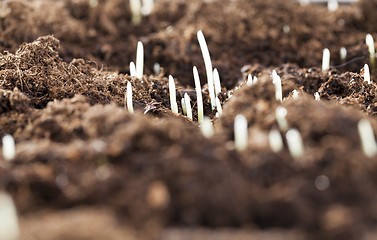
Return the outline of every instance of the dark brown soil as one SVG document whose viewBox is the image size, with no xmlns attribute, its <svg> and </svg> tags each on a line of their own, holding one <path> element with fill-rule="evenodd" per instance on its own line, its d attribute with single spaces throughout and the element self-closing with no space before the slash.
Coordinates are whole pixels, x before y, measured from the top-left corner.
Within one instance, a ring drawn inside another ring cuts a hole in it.
<svg viewBox="0 0 377 240">
<path fill-rule="evenodd" d="M 100 1 L 96 7 L 90 7 L 90 0 L 32 1 L 9 0 L 0 4 L 0 135 L 12 134 L 16 142 L 17 155 L 11 162 L 0 157 L 0 189 L 12 195 L 19 215 L 22 239 L 190 239 L 373 239 L 377 230 L 377 157 L 367 158 L 362 152 L 357 128 L 358 120 L 366 117 L 377 130 L 377 84 L 364 82 L 359 70 L 370 60 L 364 36 L 370 32 L 375 38 L 377 1 L 364 0 L 352 5 L 343 5 L 334 13 L 329 13 L 325 6 L 312 4 L 304 8 L 295 2 L 280 0 L 157 1 L 154 11 L 137 26 L 132 25 L 128 2 L 117 0 Z M 208 140 L 201 134 L 197 120 L 196 94 L 193 88 L 192 67 L 197 65 L 203 85 L 206 78 L 204 65 L 196 36 L 197 30 L 202 30 L 206 38 L 214 67 L 219 69 L 223 89 L 219 96 L 223 106 L 223 114 L 217 118 L 210 105 L 207 84 L 203 88 L 205 115 L 212 118 L 216 134 Z M 286 107 L 289 126 L 300 130 L 306 154 L 296 160 L 291 156 L 284 139 L 284 149 L 278 154 L 271 151 L 268 142 L 268 131 L 278 128 L 274 110 L 279 106 Z M 240 152 L 234 148 L 234 117 L 242 113 L 248 121 L 249 142 L 246 151 Z M 145 74 L 142 80 L 129 76 L 129 62 L 135 60 L 136 43 L 141 40 L 145 48 Z M 170 112 L 168 77 L 169 73 L 175 77 L 179 115 Z M 271 76 L 273 69 L 281 76 L 284 102 L 277 102 Z M 180 101 L 186 92 L 191 96 L 194 121 L 183 116 Z M 128 113 L 124 107 L 127 81 L 132 83 L 135 114 Z M 331 51 L 331 70 L 321 71 L 322 50 L 326 47 Z M 329 178 L 330 186 L 324 190 L 316 188 L 315 181 L 321 174 Z M 258 82 L 250 87 L 246 85 L 247 74 L 258 75 Z M 348 57 L 344 62 L 339 59 L 339 48 L 347 47 Z M 162 72 L 156 76 L 152 70 L 155 63 L 161 64 Z M 299 90 L 299 97 L 295 100 L 290 92 Z M 321 101 L 314 101 L 314 92 L 320 93 Z M 377 79 L 377 74 L 373 69 L 372 80 Z"/>
</svg>

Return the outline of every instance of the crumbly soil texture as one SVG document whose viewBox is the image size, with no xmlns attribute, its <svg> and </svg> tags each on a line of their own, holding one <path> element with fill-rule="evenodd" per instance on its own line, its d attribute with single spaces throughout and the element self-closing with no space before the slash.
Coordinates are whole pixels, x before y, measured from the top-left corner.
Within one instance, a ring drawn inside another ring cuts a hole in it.
<svg viewBox="0 0 377 240">
<path fill-rule="evenodd" d="M 371 67 L 371 83 L 366 82 L 360 70 L 370 59 L 364 36 L 369 33 L 377 40 L 377 0 L 364 0 L 340 7 L 331 13 L 325 5 L 313 4 L 302 6 L 297 2 L 285 0 L 222 0 L 204 1 L 158 0 L 151 14 L 142 17 L 140 25 L 132 24 L 129 2 L 122 0 L 34 0 L 28 1 L 10 0 L 0 2 L 0 135 L 12 134 L 16 143 L 16 156 L 9 161 L 0 156 L 0 191 L 11 195 L 16 206 L 20 228 L 19 240 L 168 239 L 301 239 L 374 239 L 377 232 L 377 157 L 365 157 L 357 129 L 359 120 L 366 117 L 377 132 L 377 70 Z M 201 29 L 207 41 L 213 67 L 219 70 L 222 89 L 218 96 L 223 108 L 212 110 L 203 60 L 196 33 Z M 285 130 L 279 129 L 274 110 L 280 106 L 287 110 L 286 119 L 290 127 L 300 131 L 305 153 L 300 157 L 293 158 L 288 149 Z M 205 115 L 211 118 L 215 135 L 208 139 L 200 132 L 192 67 L 197 66 L 201 80 Z M 234 142 L 234 118 L 241 113 L 248 121 L 248 139 L 246 151 L 237 151 Z M 142 79 L 129 76 L 129 63 L 135 60 L 137 41 L 144 44 L 145 67 Z M 179 114 L 171 113 L 168 75 L 174 76 Z M 279 130 L 284 148 L 276 154 L 269 146 L 270 130 Z M 274 69 L 282 79 L 283 101 L 277 101 L 271 75 Z M 191 97 L 193 121 L 182 114 L 181 99 L 186 93 Z M 128 81 L 132 86 L 134 113 L 129 113 L 124 106 Z M 322 50 L 328 47 L 331 53 L 331 65 L 329 71 L 321 71 Z M 252 85 L 246 84 L 249 73 L 259 79 Z M 347 58 L 341 59 L 339 53 L 341 47 L 347 48 Z M 298 91 L 298 98 L 293 98 L 292 90 Z M 318 102 L 313 96 L 317 91 L 320 97 Z"/>
</svg>

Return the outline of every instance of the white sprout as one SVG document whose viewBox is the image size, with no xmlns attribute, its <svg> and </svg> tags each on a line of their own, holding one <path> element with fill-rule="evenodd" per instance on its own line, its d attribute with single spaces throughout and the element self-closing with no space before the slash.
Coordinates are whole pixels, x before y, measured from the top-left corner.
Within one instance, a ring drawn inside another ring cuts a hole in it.
<svg viewBox="0 0 377 240">
<path fill-rule="evenodd" d="M 367 44 L 370 56 L 370 62 L 372 70 L 373 71 L 375 67 L 375 53 L 374 40 L 371 34 L 367 34 L 366 39 L 366 44 Z"/>
<path fill-rule="evenodd" d="M 154 0 L 142 0 L 143 6 L 141 8 L 141 13 L 145 16 L 149 15 L 152 11 L 154 7 Z"/>
<path fill-rule="evenodd" d="M 153 67 L 155 77 L 156 76 L 158 76 L 161 72 L 161 67 L 159 63 L 155 63 Z"/>
<path fill-rule="evenodd" d="M 192 111 L 191 107 L 190 98 L 188 94 L 186 92 L 184 95 L 185 102 L 186 108 L 187 116 L 190 120 L 194 119 L 192 117 Z"/>
<path fill-rule="evenodd" d="M 170 74 L 169 76 L 169 92 L 170 96 L 171 110 L 173 113 L 178 114 L 178 108 L 176 100 L 176 92 L 174 80 L 172 76 Z"/>
<path fill-rule="evenodd" d="M 0 192 L 0 223 L 1 221 L 0 228 L 0 239 L 5 240 L 13 240 L 18 239 L 20 232 L 17 214 L 16 208 L 11 196 L 8 194 L 4 192 Z"/>
<path fill-rule="evenodd" d="M 286 119 L 287 111 L 286 109 L 280 106 L 276 108 L 275 113 L 276 119 L 280 129 L 282 130 L 280 131 L 286 132 L 289 128 L 289 127 L 288 123 Z"/>
<path fill-rule="evenodd" d="M 328 48 L 325 48 L 323 51 L 322 66 L 322 71 L 328 71 L 330 68 L 330 52 Z"/>
<path fill-rule="evenodd" d="M 200 129 L 202 134 L 207 138 L 211 138 L 214 134 L 214 130 L 213 125 L 210 118 L 206 116 L 205 115 L 200 123 Z"/>
<path fill-rule="evenodd" d="M 310 0 L 299 0 L 300 5 L 303 6 L 308 6 L 306 5 L 310 4 Z"/>
<path fill-rule="evenodd" d="M 251 75 L 252 74 L 248 74 L 247 82 L 247 86 L 251 86 L 253 83 L 253 79 Z"/>
<path fill-rule="evenodd" d="M 328 0 L 328 10 L 331 12 L 333 12 L 337 10 L 339 6 L 338 1 L 336 0 Z"/>
<path fill-rule="evenodd" d="M 15 156 L 16 155 L 15 144 L 14 138 L 10 134 L 6 134 L 2 139 L 2 150 L 3 158 L 8 161 L 12 160 Z"/>
<path fill-rule="evenodd" d="M 203 108 L 203 104 L 201 88 L 199 76 L 198 72 L 196 67 L 194 65 L 193 69 L 193 73 L 194 77 L 195 86 L 197 97 L 198 116 L 198 122 L 201 122 L 203 118 L 204 114 Z"/>
<path fill-rule="evenodd" d="M 142 19 L 141 12 L 141 1 L 139 0 L 130 0 L 130 6 L 132 15 L 132 19 L 131 20 L 134 25 L 136 25 L 140 24 Z"/>
<path fill-rule="evenodd" d="M 286 133 L 286 137 L 289 151 L 293 158 L 298 158 L 302 156 L 304 152 L 304 148 L 301 136 L 298 130 L 296 129 L 291 129 Z"/>
<path fill-rule="evenodd" d="M 182 111 L 185 116 L 187 113 L 186 105 L 184 96 L 182 99 L 181 97 L 181 101 Z"/>
<path fill-rule="evenodd" d="M 361 119 L 358 123 L 358 130 L 361 142 L 363 153 L 368 157 L 372 157 L 377 154 L 377 146 L 374 134 L 373 129 L 370 123 L 367 119 Z"/>
<path fill-rule="evenodd" d="M 143 76 L 144 60 L 144 51 L 142 42 L 139 41 L 137 45 L 136 62 L 136 77 L 141 80 Z"/>
<path fill-rule="evenodd" d="M 364 81 L 367 81 L 369 85 L 371 83 L 370 76 L 369 66 L 366 64 L 365 64 L 363 69 L 364 73 Z"/>
<path fill-rule="evenodd" d="M 247 119 L 242 115 L 238 115 L 235 117 L 234 124 L 234 138 L 235 146 L 238 151 L 243 151 L 247 148 L 248 144 L 248 126 Z"/>
<path fill-rule="evenodd" d="M 136 76 L 136 68 L 134 62 L 130 62 L 130 75 L 131 77 Z"/>
<path fill-rule="evenodd" d="M 197 36 L 198 40 L 202 53 L 205 65 L 207 75 L 208 89 L 209 92 L 212 109 L 213 111 L 216 105 L 215 101 L 214 88 L 213 78 L 212 65 L 208 48 L 203 34 L 201 30 L 200 29 L 197 33 Z"/>
<path fill-rule="evenodd" d="M 314 95 L 316 101 L 320 101 L 320 94 L 317 92 L 315 92 Z"/>
<path fill-rule="evenodd" d="M 253 79 L 253 84 L 256 84 L 258 80 L 256 76 L 254 76 Z"/>
<path fill-rule="evenodd" d="M 299 92 L 298 91 L 294 89 L 292 92 L 292 98 L 297 99 L 299 95 Z"/>
<path fill-rule="evenodd" d="M 128 82 L 127 85 L 126 100 L 127 108 L 129 113 L 134 113 L 133 107 L 132 96 L 132 87 L 131 82 Z"/>
<path fill-rule="evenodd" d="M 283 148 L 283 141 L 279 131 L 274 129 L 269 132 L 269 144 L 272 151 L 276 153 L 281 151 Z"/>
<path fill-rule="evenodd" d="M 215 89 L 215 93 L 217 97 L 217 94 L 221 93 L 221 86 L 219 74 L 217 69 L 215 68 L 213 72 L 214 83 Z"/>
<path fill-rule="evenodd" d="M 341 47 L 340 52 L 340 57 L 341 61 L 345 61 L 347 57 L 347 49 L 345 47 Z"/>
<path fill-rule="evenodd" d="M 276 100 L 280 101 L 281 103 L 282 101 L 282 90 L 281 79 L 279 75 L 277 74 L 275 70 L 273 70 L 272 74 L 273 80 L 273 82 L 275 86 L 275 94 Z"/>
<path fill-rule="evenodd" d="M 219 115 L 220 117 L 222 114 L 222 108 L 221 103 L 218 97 L 216 95 L 216 102 L 217 112 Z"/>
</svg>

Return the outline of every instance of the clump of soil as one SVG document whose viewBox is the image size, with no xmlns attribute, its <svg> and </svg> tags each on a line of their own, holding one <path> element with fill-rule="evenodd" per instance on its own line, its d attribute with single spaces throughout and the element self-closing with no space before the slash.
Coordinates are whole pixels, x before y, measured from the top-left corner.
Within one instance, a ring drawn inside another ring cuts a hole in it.
<svg viewBox="0 0 377 240">
<path fill-rule="evenodd" d="M 22 1 L 12 0 L 0 4 L 0 86 L 0 134 L 11 134 L 15 138 L 17 154 L 11 162 L 0 157 L 0 188 L 13 196 L 20 218 L 22 239 L 118 239 L 127 236 L 133 239 L 229 239 L 254 237 L 267 240 L 271 235 L 277 239 L 367 239 L 376 232 L 376 160 L 365 157 L 361 149 L 357 126 L 359 119 L 367 118 L 376 130 L 376 83 L 367 84 L 359 73 L 362 66 L 370 60 L 364 41 L 366 33 L 373 28 L 373 24 L 357 29 L 364 20 L 373 19 L 372 12 L 376 1 L 365 1 L 349 6 L 343 6 L 332 15 L 321 4 L 302 7 L 296 2 L 267 0 L 249 1 L 157 1 L 155 10 L 137 26 L 131 25 L 129 5 L 120 0 L 98 1 L 98 5 L 92 6 L 94 1 Z M 196 37 L 199 28 L 205 33 L 214 65 L 220 72 L 223 90 L 218 96 L 223 106 L 223 113 L 218 118 L 210 103 L 206 84 L 202 89 L 205 113 L 213 122 L 215 135 L 208 139 L 201 134 L 197 120 L 196 92 L 193 88 L 192 66 L 197 65 L 204 84 L 204 65 Z M 305 154 L 297 159 L 290 155 L 285 138 L 286 132 L 278 129 L 274 110 L 279 106 L 286 108 L 289 127 L 298 129 L 303 140 Z M 128 75 L 128 63 L 134 59 L 137 40 L 144 42 L 145 50 L 146 73 L 141 80 Z M 234 146 L 234 119 L 240 113 L 248 120 L 248 148 L 241 153 Z M 175 76 L 179 114 L 173 114 L 170 110 L 168 74 Z M 271 128 L 279 130 L 284 141 L 284 148 L 279 153 L 271 152 L 268 139 Z M 319 69 L 323 47 L 330 47 L 333 67 L 327 72 Z M 189 94 L 193 108 L 193 122 L 182 115 L 181 100 L 185 93 Z M 270 76 L 275 69 L 282 80 L 283 102 L 275 100 L 275 89 Z M 132 83 L 134 114 L 130 114 L 124 107 L 127 81 Z M 348 57 L 344 62 L 337 56 L 341 46 L 347 47 Z M 248 74 L 259 77 L 257 82 L 249 87 L 246 82 Z M 162 67 L 160 74 L 152 74 L 151 70 L 157 61 Z M 299 90 L 298 99 L 291 95 L 292 90 Z M 314 101 L 314 92 L 320 93 L 320 101 Z M 48 231 L 38 226 L 48 226 Z"/>
</svg>

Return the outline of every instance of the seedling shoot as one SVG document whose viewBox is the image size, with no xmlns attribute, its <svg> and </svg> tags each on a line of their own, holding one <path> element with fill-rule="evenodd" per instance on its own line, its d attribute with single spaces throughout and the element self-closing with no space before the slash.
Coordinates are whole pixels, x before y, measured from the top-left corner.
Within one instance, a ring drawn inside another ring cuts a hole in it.
<svg viewBox="0 0 377 240">
<path fill-rule="evenodd" d="M 287 145 L 288 143 L 288 148 L 292 157 L 296 159 L 300 157 L 304 154 L 304 148 L 301 136 L 298 130 L 296 129 L 291 129 L 286 133 Z"/>
<path fill-rule="evenodd" d="M 2 154 L 4 159 L 8 161 L 12 160 L 15 156 L 16 155 L 15 144 L 14 138 L 10 134 L 6 134 L 2 139 Z"/>
<path fill-rule="evenodd" d="M 127 95 L 126 99 L 127 107 L 129 113 L 134 113 L 133 107 L 132 96 L 132 87 L 131 82 L 128 82 L 127 85 L 127 90 L 126 97 Z"/>
<path fill-rule="evenodd" d="M 141 10 L 141 1 L 139 0 L 130 0 L 130 5 L 132 16 L 131 22 L 135 25 L 139 25 L 140 24 L 142 19 Z"/>
<path fill-rule="evenodd" d="M 201 88 L 199 76 L 198 72 L 196 67 L 194 65 L 193 70 L 193 71 L 195 86 L 197 96 L 197 100 L 198 116 L 198 120 L 199 124 L 202 120 L 204 115 L 203 107 L 203 104 Z"/>
<path fill-rule="evenodd" d="M 282 101 L 282 90 L 281 79 L 279 75 L 277 74 L 275 70 L 274 69 L 272 74 L 273 80 L 273 82 L 275 86 L 275 96 L 276 100 L 280 101 L 281 103 Z"/>
<path fill-rule="evenodd" d="M 172 76 L 170 74 L 169 76 L 169 93 L 170 97 L 171 111 L 176 114 L 178 114 L 178 106 L 176 100 L 176 90 L 174 80 Z"/>
<path fill-rule="evenodd" d="M 200 123 L 200 129 L 202 134 L 207 138 L 211 138 L 214 134 L 214 130 L 213 125 L 210 118 L 206 116 L 205 115 Z"/>
<path fill-rule="evenodd" d="M 189 95 L 186 92 L 184 95 L 185 102 L 184 100 L 186 107 L 187 117 L 191 120 L 193 119 L 192 114 L 191 104 Z"/>
<path fill-rule="evenodd" d="M 325 48 L 323 51 L 322 66 L 322 71 L 328 71 L 330 68 L 330 52 L 328 48 Z"/>
<path fill-rule="evenodd" d="M 367 44 L 370 57 L 370 63 L 372 71 L 374 71 L 375 67 L 375 53 L 374 40 L 371 34 L 367 34 L 366 37 L 366 44 Z"/>
<path fill-rule="evenodd" d="M 363 71 L 364 73 L 364 81 L 367 81 L 369 85 L 371 83 L 370 76 L 369 66 L 366 64 L 365 63 Z"/>
<path fill-rule="evenodd" d="M 279 131 L 274 129 L 269 132 L 269 144 L 272 151 L 276 153 L 280 152 L 283 148 L 283 143 L 282 136 L 281 136 Z"/>
<path fill-rule="evenodd" d="M 346 59 L 347 57 L 347 51 L 345 47 L 341 47 L 340 52 L 340 58 L 343 63 Z"/>
<path fill-rule="evenodd" d="M 238 115 L 235 117 L 234 124 L 234 140 L 236 149 L 241 152 L 242 151 L 246 150 L 246 149 L 248 145 L 248 128 L 247 119 L 242 115 Z"/>
<path fill-rule="evenodd" d="M 216 97 L 220 92 L 221 94 L 221 86 L 219 74 L 216 68 L 215 68 L 213 72 L 214 81 L 215 91 Z"/>
<path fill-rule="evenodd" d="M 136 68 L 134 62 L 130 62 L 130 75 L 131 77 L 135 76 L 135 78 L 137 74 L 136 73 Z"/>
<path fill-rule="evenodd" d="M 208 48 L 203 34 L 201 30 L 200 29 L 197 33 L 197 36 L 198 40 L 202 53 L 205 65 L 207 77 L 208 87 L 212 109 L 213 111 L 216 105 L 215 100 L 214 86 L 213 79 L 212 65 Z"/>
<path fill-rule="evenodd" d="M 358 123 L 358 129 L 359 135 L 361 142 L 361 146 L 363 151 L 365 155 L 366 156 L 370 158 L 376 155 L 377 153 L 377 146 L 374 134 L 373 129 L 368 119 L 361 119 Z"/>
<path fill-rule="evenodd" d="M 286 132 L 289 128 L 289 127 L 288 123 L 286 119 L 287 111 L 285 108 L 279 106 L 279 107 L 276 108 L 275 113 L 276 119 L 280 129 L 282 130 L 280 131 Z"/>
<path fill-rule="evenodd" d="M 137 49 L 136 64 L 136 77 L 140 80 L 142 80 L 143 75 L 144 61 L 144 50 L 142 42 L 139 41 L 137 45 Z"/>
</svg>

